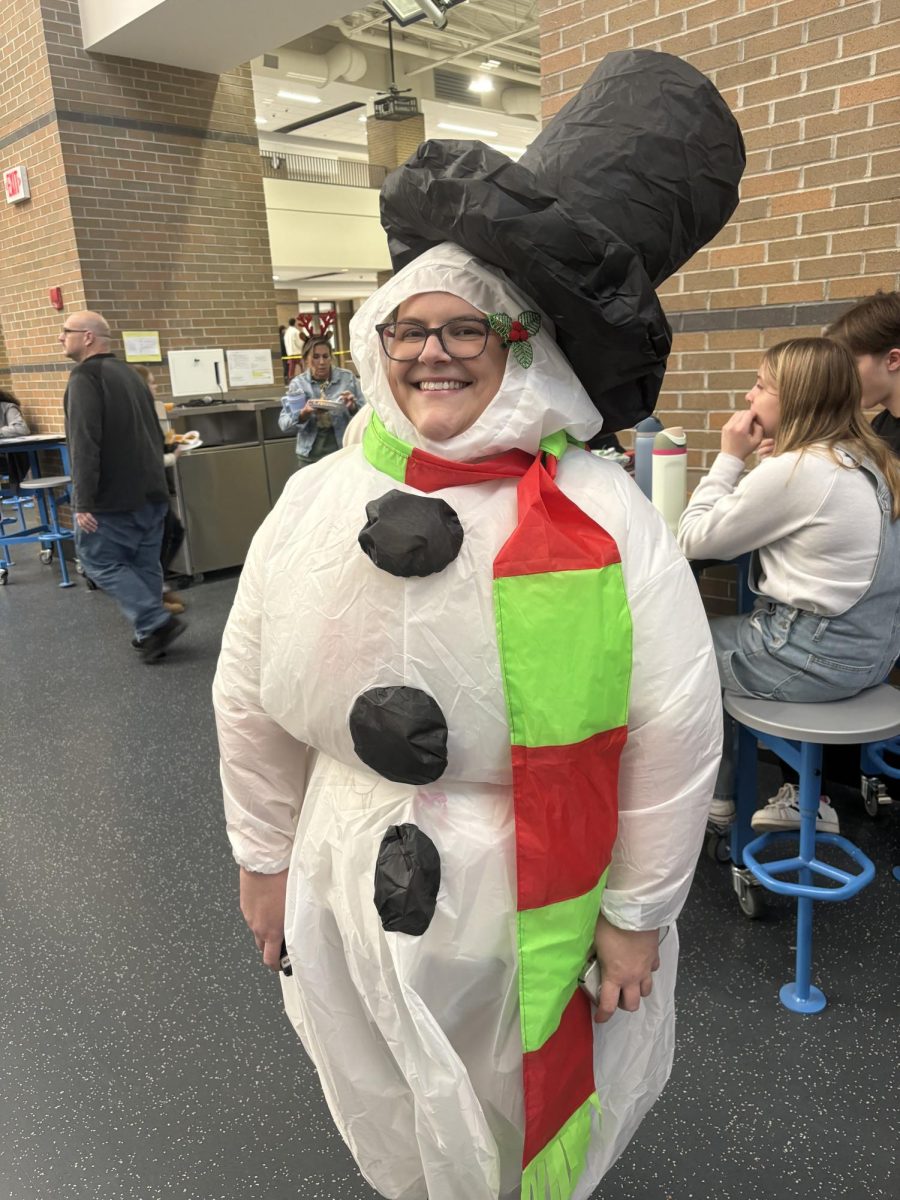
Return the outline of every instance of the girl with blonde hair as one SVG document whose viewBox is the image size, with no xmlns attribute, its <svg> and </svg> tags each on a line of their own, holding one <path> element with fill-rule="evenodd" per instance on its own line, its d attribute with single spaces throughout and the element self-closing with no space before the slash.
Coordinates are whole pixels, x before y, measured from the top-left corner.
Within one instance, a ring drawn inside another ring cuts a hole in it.
<svg viewBox="0 0 900 1200">
<path fill-rule="evenodd" d="M 861 383 L 853 357 L 844 346 L 825 338 L 800 338 L 781 343 L 765 352 L 745 410 L 734 414 L 722 429 L 721 453 L 695 491 L 679 525 L 678 540 L 687 557 L 729 560 L 752 550 L 751 586 L 758 596 L 752 613 L 711 620 L 722 688 L 745 695 L 796 702 L 827 701 L 850 697 L 882 681 L 900 652 L 900 465 L 869 427 L 860 407 Z M 799 824 L 795 786 L 788 783 L 752 820 L 756 830 L 791 828 Z M 726 746 L 710 818 L 721 827 L 734 818 L 732 739 L 726 729 Z M 816 827 L 835 832 L 839 821 L 823 797 Z M 745 461 L 769 440 L 772 453 L 747 475 Z"/>
</svg>

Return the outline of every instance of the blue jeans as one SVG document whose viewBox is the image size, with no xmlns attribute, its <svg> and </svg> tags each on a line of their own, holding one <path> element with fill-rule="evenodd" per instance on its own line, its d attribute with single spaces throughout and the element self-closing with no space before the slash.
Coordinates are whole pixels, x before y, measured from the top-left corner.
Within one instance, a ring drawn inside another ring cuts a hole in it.
<svg viewBox="0 0 900 1200">
<path fill-rule="evenodd" d="M 846 699 L 882 682 L 898 649 L 897 636 L 877 623 L 874 647 L 841 627 L 842 618 L 826 618 L 760 598 L 751 614 L 711 619 L 710 626 L 723 689 L 744 695 L 791 702 L 815 703 Z M 714 792 L 716 799 L 734 799 L 736 726 L 732 718 L 725 712 L 723 755 Z"/>
<path fill-rule="evenodd" d="M 162 603 L 162 573 L 160 553 L 167 503 L 146 504 L 135 511 L 94 514 L 99 527 L 93 534 L 76 527 L 76 551 L 87 575 L 97 586 L 110 594 L 117 602 L 134 629 L 135 636 L 141 640 L 168 622 L 170 618 Z"/>
</svg>

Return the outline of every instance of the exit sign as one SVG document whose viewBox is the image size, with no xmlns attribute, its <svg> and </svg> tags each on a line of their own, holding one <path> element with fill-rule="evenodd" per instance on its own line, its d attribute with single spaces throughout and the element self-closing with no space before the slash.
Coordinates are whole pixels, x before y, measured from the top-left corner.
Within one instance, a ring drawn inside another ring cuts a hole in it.
<svg viewBox="0 0 900 1200">
<path fill-rule="evenodd" d="M 30 193 L 26 168 L 22 166 L 15 166 L 4 170 L 3 174 L 5 195 L 7 202 L 12 204 L 21 202 L 30 198 Z"/>
</svg>

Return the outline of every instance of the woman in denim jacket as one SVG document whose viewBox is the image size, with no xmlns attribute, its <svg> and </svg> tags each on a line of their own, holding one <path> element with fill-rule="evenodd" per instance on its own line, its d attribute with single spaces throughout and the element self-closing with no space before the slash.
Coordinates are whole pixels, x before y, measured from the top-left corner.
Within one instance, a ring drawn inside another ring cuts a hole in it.
<svg viewBox="0 0 900 1200">
<path fill-rule="evenodd" d="M 751 584 L 758 597 L 752 613 L 711 620 L 722 688 L 745 695 L 796 702 L 821 702 L 850 697 L 883 681 L 900 652 L 900 465 L 862 416 L 860 378 L 853 358 L 843 346 L 824 338 L 805 338 L 781 343 L 765 353 L 754 386 L 747 395 L 748 410 L 733 414 L 722 430 L 721 453 L 695 491 L 681 521 L 677 538 L 687 557 L 729 559 L 754 550 Z M 724 755 L 711 812 L 712 824 L 725 828 L 734 816 L 734 758 L 727 718 Z M 798 827 L 796 788 L 788 783 L 752 820 L 758 830 Z M 837 816 L 823 797 L 816 828 L 837 832 Z M 745 460 L 758 449 L 769 454 L 746 476 Z"/>
<path fill-rule="evenodd" d="M 331 343 L 326 337 L 311 337 L 303 348 L 303 372 L 292 379 L 282 400 L 282 411 L 279 417 L 279 428 L 284 432 L 297 431 L 296 451 L 299 467 L 310 465 L 341 448 L 345 430 L 351 418 L 365 402 L 357 379 L 350 371 L 333 365 Z"/>
</svg>

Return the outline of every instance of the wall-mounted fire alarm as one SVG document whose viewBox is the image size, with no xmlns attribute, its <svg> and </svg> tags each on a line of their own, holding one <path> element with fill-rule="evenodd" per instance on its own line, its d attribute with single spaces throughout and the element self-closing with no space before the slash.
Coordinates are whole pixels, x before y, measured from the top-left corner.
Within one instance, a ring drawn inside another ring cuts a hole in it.
<svg viewBox="0 0 900 1200">
<path fill-rule="evenodd" d="M 57 310 L 62 310 L 64 306 L 62 291 L 60 287 L 53 287 L 49 289 L 49 301 L 53 308 Z"/>
</svg>

